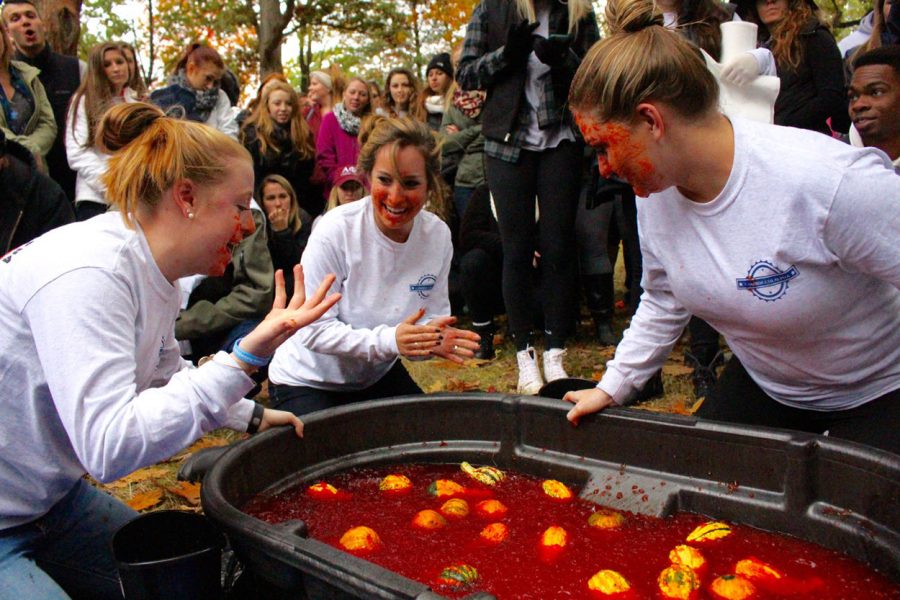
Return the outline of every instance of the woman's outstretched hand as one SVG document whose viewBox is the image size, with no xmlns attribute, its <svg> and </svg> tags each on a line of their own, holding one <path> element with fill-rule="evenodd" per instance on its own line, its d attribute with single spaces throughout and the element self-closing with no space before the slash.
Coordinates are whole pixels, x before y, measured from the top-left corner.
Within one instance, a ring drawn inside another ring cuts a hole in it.
<svg viewBox="0 0 900 600">
<path fill-rule="evenodd" d="M 278 347 L 299 329 L 317 320 L 341 298 L 340 292 L 325 296 L 335 281 L 335 275 L 330 274 L 325 277 L 314 294 L 306 299 L 302 267 L 298 264 L 294 268 L 294 293 L 289 303 L 286 303 L 285 281 L 282 270 L 275 271 L 275 297 L 272 309 L 261 323 L 250 333 L 241 340 L 240 345 L 242 350 L 261 357 L 270 357 Z"/>
<path fill-rule="evenodd" d="M 480 336 L 474 332 L 451 326 L 456 322 L 456 318 L 452 316 L 445 316 L 434 319 L 427 324 L 431 326 L 437 326 L 441 332 L 438 344 L 431 349 L 431 354 L 443 358 L 462 364 L 465 359 L 474 357 L 474 353 L 479 347 Z"/>
<path fill-rule="evenodd" d="M 562 400 L 575 404 L 567 414 L 567 418 L 573 425 L 577 425 L 581 417 L 597 412 L 613 404 L 613 398 L 599 388 L 591 388 L 591 389 L 567 392 Z"/>
</svg>

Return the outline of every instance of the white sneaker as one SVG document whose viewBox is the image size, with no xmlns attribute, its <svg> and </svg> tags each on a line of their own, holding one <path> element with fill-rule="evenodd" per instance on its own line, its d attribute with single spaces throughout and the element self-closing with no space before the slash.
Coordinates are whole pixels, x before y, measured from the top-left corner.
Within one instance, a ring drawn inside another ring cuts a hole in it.
<svg viewBox="0 0 900 600">
<path fill-rule="evenodd" d="M 537 356 L 533 347 L 529 346 L 525 350 L 517 352 L 516 356 L 519 370 L 517 393 L 522 394 L 534 395 L 538 393 L 543 385 L 543 382 L 537 360 Z"/>
<path fill-rule="evenodd" d="M 553 348 L 543 353 L 543 371 L 546 382 L 549 382 L 560 379 L 569 377 L 563 366 L 563 358 L 566 353 L 566 349 Z"/>
</svg>

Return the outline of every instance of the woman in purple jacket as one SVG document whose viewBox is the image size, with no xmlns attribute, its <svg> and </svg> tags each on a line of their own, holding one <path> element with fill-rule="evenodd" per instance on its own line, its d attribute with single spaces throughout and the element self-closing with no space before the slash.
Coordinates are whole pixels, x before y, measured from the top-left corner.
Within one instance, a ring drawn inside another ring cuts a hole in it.
<svg viewBox="0 0 900 600">
<path fill-rule="evenodd" d="M 361 121 L 371 113 L 371 106 L 368 87 L 365 81 L 357 77 L 352 77 L 343 92 L 342 101 L 334 106 L 332 112 L 324 116 L 316 141 L 316 159 L 326 178 L 326 197 L 343 167 L 349 165 L 356 165 L 359 151 L 358 135 Z"/>
</svg>

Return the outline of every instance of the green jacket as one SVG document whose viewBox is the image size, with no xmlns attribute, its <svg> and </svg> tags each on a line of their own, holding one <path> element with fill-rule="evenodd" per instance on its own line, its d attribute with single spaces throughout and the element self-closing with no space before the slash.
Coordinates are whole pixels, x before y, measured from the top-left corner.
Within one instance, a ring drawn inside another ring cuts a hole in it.
<svg viewBox="0 0 900 600">
<path fill-rule="evenodd" d="M 450 161 L 458 159 L 459 163 L 454 186 L 467 187 L 477 187 L 485 183 L 484 160 L 484 137 L 481 132 L 481 118 L 472 119 L 466 116 L 455 106 L 451 104 L 443 114 L 440 131 L 445 132 L 446 125 L 454 125 L 459 128 L 459 132 L 452 134 L 442 133 L 442 152 L 443 160 Z"/>
<path fill-rule="evenodd" d="M 8 128 L 5 113 L 0 109 L 0 127 L 8 140 L 13 140 L 24 146 L 30 151 L 43 157 L 47 154 L 53 145 L 57 134 L 57 127 L 50 102 L 43 86 L 38 78 L 40 70 L 23 62 L 12 60 L 9 67 L 16 69 L 30 90 L 35 101 L 35 110 L 27 124 L 24 135 L 16 135 Z"/>
<path fill-rule="evenodd" d="M 236 248 L 230 266 L 223 277 L 208 277 L 192 292 L 188 308 L 181 312 L 175 323 L 175 332 L 177 340 L 192 340 L 229 331 L 247 319 L 264 318 L 271 308 L 274 294 L 274 269 L 268 248 L 265 219 L 261 212 L 254 209 L 252 213 L 256 227 L 255 232 L 243 240 Z"/>
</svg>

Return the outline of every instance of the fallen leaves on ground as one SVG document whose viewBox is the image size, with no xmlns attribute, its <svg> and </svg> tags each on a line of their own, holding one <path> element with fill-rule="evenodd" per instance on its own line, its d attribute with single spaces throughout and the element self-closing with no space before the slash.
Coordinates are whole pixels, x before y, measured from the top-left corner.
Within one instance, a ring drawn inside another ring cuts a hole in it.
<svg viewBox="0 0 900 600">
<path fill-rule="evenodd" d="M 142 511 L 153 507 L 157 505 L 162 501 L 163 495 L 163 490 L 160 488 L 153 488 L 144 492 L 133 495 L 132 497 L 126 500 L 126 504 L 136 511 Z"/>
<path fill-rule="evenodd" d="M 683 364 L 673 363 L 666 363 L 662 369 L 663 373 L 667 375 L 676 376 L 690 375 L 693 371 L 693 369 Z"/>
<path fill-rule="evenodd" d="M 452 392 L 463 392 L 478 391 L 482 389 L 480 381 L 467 381 L 455 378 L 449 378 L 445 380 L 439 379 L 426 386 L 423 391 L 427 393 Z"/>
<path fill-rule="evenodd" d="M 169 461 L 179 461 L 183 460 L 199 450 L 211 447 L 225 446 L 232 442 L 228 439 L 217 437 L 204 436 L 198 440 L 193 444 L 181 452 L 172 457 Z"/>
<path fill-rule="evenodd" d="M 126 476 L 102 486 L 107 489 L 117 489 L 126 488 L 143 482 L 149 480 L 161 478 L 168 476 L 170 471 L 164 467 L 158 466 L 152 466 L 139 469 Z"/>
<path fill-rule="evenodd" d="M 186 500 L 192 505 L 199 505 L 200 501 L 200 493 L 201 485 L 197 483 L 181 481 L 173 485 L 166 487 L 166 490 Z"/>
</svg>

